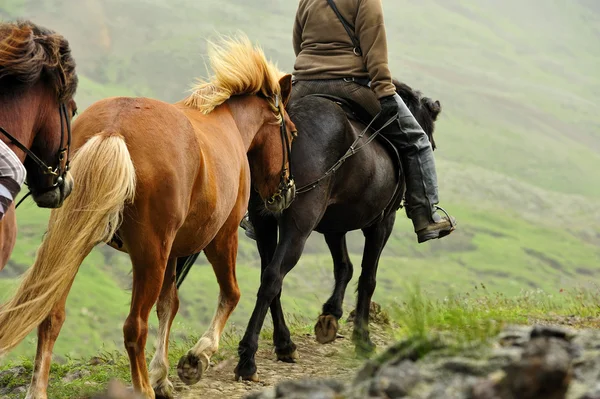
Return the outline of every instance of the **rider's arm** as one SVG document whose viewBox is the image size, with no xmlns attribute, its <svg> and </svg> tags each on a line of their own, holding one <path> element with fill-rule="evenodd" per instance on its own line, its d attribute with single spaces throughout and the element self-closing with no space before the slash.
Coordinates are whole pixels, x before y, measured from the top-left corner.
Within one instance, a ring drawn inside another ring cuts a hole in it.
<svg viewBox="0 0 600 399">
<path fill-rule="evenodd" d="M 381 0 L 359 0 L 359 5 L 356 17 L 355 29 L 359 40 L 365 65 L 372 81 L 371 86 L 379 99 L 395 94 L 395 87 L 392 82 L 391 73 L 388 66 L 388 52 L 382 5 Z"/>
</svg>

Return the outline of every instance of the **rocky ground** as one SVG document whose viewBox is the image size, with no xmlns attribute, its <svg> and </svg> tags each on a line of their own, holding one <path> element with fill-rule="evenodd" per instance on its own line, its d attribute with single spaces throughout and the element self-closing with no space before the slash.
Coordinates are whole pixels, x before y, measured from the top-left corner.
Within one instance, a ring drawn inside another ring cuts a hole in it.
<svg viewBox="0 0 600 399">
<path fill-rule="evenodd" d="M 349 383 L 323 378 L 313 380 L 307 379 L 281 383 L 260 393 L 249 395 L 247 399 L 260 399 L 283 398 L 288 399 L 311 398 L 327 399 L 390 398 L 426 399 L 600 399 L 600 329 L 574 330 L 542 325 L 533 327 L 509 327 L 503 330 L 491 346 L 479 346 L 456 351 L 453 338 L 440 336 L 432 339 L 415 339 L 398 342 L 377 358 L 366 363 Z"/>
<path fill-rule="evenodd" d="M 312 398 L 317 399 L 399 398 L 420 399 L 600 399 L 600 328 L 571 329 L 568 322 L 560 320 L 561 326 L 539 323 L 533 326 L 510 326 L 505 328 L 491 342 L 467 346 L 458 337 L 445 334 L 408 339 L 389 345 L 394 341 L 384 319 L 371 324 L 372 338 L 381 350 L 377 356 L 366 362 L 356 357 L 350 338 L 352 323 L 342 324 L 339 338 L 332 344 L 322 345 L 316 342 L 313 334 L 296 335 L 294 339 L 298 347 L 299 358 L 296 364 L 278 363 L 269 340 L 263 341 L 256 357 L 260 383 L 235 382 L 233 378 L 233 371 L 237 359 L 232 351 L 223 359 L 214 363 L 201 381 L 193 386 L 186 386 L 173 374 L 171 378 L 175 385 L 175 399 L 207 398 L 286 399 Z M 96 399 L 134 399 L 129 388 L 117 382 L 109 384 L 108 393 L 92 397 Z M 0 399 L 23 398 L 26 390 L 25 385 L 10 388 L 10 392 L 4 392 L 0 385 Z M 26 373 L 25 368 L 20 367 L 2 372 Z M 594 317 L 595 323 L 577 321 L 576 325 L 599 325 Z M 71 373 L 64 378 L 81 378 Z"/>
</svg>

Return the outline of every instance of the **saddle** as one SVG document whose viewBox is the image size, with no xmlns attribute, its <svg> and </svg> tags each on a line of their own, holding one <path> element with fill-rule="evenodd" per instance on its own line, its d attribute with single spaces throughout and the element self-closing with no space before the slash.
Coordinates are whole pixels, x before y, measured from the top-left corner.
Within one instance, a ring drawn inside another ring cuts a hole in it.
<svg viewBox="0 0 600 399">
<path fill-rule="evenodd" d="M 395 164 L 398 173 L 396 186 L 392 197 L 380 217 L 373 221 L 373 223 L 382 219 L 392 212 L 402 208 L 402 202 L 404 197 L 405 187 L 405 183 L 400 156 L 396 148 L 381 132 L 376 138 L 383 146 L 387 151 L 390 157 Z M 332 95 L 320 94 L 310 94 L 305 97 L 320 97 L 332 101 L 342 108 L 349 120 L 353 120 L 367 127 L 373 118 L 361 105 L 353 101 Z M 375 121 L 370 128 L 371 133 L 378 131 L 385 121 Z"/>
</svg>

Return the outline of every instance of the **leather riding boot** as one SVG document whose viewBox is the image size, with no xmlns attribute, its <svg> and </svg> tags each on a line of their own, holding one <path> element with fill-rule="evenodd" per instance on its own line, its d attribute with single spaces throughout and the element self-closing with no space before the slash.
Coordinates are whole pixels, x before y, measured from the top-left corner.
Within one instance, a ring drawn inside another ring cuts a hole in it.
<svg viewBox="0 0 600 399">
<path fill-rule="evenodd" d="M 394 97 L 398 105 L 398 117 L 397 124 L 393 122 L 392 127 L 384 130 L 383 134 L 395 145 L 399 152 L 404 172 L 407 189 L 405 198 L 407 215 L 412 221 L 419 243 L 446 236 L 454 230 L 456 225 L 456 220 L 449 215 L 442 217 L 437 212 L 438 206 L 438 194 L 437 177 L 432 147 L 427 136 L 401 98 L 396 93 Z"/>
</svg>

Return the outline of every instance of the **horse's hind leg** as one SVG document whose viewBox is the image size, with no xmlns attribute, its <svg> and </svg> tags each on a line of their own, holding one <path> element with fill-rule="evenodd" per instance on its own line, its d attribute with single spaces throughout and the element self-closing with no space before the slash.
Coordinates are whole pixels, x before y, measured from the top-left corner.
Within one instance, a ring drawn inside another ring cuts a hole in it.
<svg viewBox="0 0 600 399">
<path fill-rule="evenodd" d="M 183 382 L 189 385 L 195 384 L 202 378 L 202 374 L 208 369 L 211 356 L 217 352 L 221 335 L 229 317 L 239 302 L 240 294 L 235 272 L 238 242 L 238 225 L 243 215 L 235 210 L 229 219 L 210 244 L 205 248 L 205 253 L 214 270 L 220 289 L 217 310 L 209 327 L 194 347 L 180 359 L 178 366 L 178 375 Z"/>
<path fill-rule="evenodd" d="M 72 280 L 64 295 L 56 304 L 50 313 L 46 318 L 38 327 L 38 343 L 32 379 L 26 398 L 29 399 L 47 399 L 47 389 L 51 364 L 53 348 L 66 317 L 65 308 L 67 297 L 73 281 Z"/>
<path fill-rule="evenodd" d="M 179 299 L 175 283 L 176 279 L 175 271 L 176 265 L 176 258 L 170 258 L 168 262 L 161 291 L 159 297 L 157 305 L 157 313 L 159 322 L 158 343 L 155 355 L 150 364 L 150 382 L 154 390 L 157 399 L 161 398 L 168 399 L 173 398 L 174 390 L 172 383 L 168 380 L 169 364 L 168 354 L 169 342 L 169 335 L 173 320 L 179 308 Z"/>
<path fill-rule="evenodd" d="M 352 279 L 353 271 L 353 266 L 348 254 L 346 240 L 346 233 L 328 233 L 324 236 L 333 258 L 334 268 L 335 286 L 332 295 L 323 306 L 321 314 L 315 327 L 315 333 L 317 341 L 323 344 L 331 342 L 336 339 L 338 330 L 338 322 L 343 314 L 342 306 L 347 286 Z"/>
<path fill-rule="evenodd" d="M 395 220 L 395 213 L 392 213 L 383 221 L 363 230 L 365 237 L 365 244 L 362 262 L 362 270 L 358 285 L 358 294 L 354 329 L 352 339 L 356 346 L 357 353 L 361 355 L 367 355 L 371 353 L 375 350 L 375 346 L 370 339 L 368 326 L 369 320 L 369 313 L 371 301 L 376 285 L 376 276 L 380 255 L 392 231 Z"/>
</svg>

